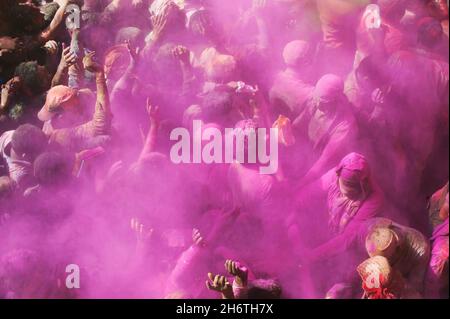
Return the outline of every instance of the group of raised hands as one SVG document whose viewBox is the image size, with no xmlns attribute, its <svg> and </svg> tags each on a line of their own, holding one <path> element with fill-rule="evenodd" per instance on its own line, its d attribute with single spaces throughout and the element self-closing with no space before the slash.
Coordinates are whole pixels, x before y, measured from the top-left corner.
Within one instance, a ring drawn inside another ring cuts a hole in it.
<svg viewBox="0 0 450 319">
<path fill-rule="evenodd" d="M 229 279 L 225 276 L 221 275 L 213 275 L 212 273 L 208 273 L 208 280 L 206 281 L 206 285 L 207 289 L 218 292 L 222 294 L 223 299 L 236 299 L 237 297 L 234 292 L 233 285 L 241 289 L 246 289 L 248 282 L 248 268 L 242 265 L 239 261 L 227 260 L 225 263 L 225 268 L 229 275 L 234 276 L 234 284 L 230 283 Z"/>
</svg>

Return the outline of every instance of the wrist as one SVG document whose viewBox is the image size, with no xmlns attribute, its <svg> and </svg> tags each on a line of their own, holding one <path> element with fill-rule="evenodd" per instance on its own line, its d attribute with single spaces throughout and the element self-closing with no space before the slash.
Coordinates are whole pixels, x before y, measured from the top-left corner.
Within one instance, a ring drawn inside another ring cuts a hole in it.
<svg viewBox="0 0 450 319">
<path fill-rule="evenodd" d="M 100 82 L 102 83 L 106 82 L 105 76 L 103 70 L 96 70 L 95 72 L 95 76 L 96 82 Z"/>
<path fill-rule="evenodd" d="M 69 68 L 67 64 L 63 62 L 61 62 L 58 66 L 57 72 L 64 72 L 68 70 Z"/>
</svg>

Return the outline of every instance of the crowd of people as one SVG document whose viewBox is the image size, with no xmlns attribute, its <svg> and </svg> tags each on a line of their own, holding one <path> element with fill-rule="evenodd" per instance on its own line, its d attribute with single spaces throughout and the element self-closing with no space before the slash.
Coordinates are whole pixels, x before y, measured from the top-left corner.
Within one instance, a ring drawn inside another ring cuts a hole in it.
<svg viewBox="0 0 450 319">
<path fill-rule="evenodd" d="M 449 5 L 443 0 L 0 0 L 0 298 L 193 298 L 259 299 L 282 298 L 379 299 L 448 298 L 449 210 Z M 195 135 L 194 120 L 202 123 L 200 135 L 211 128 L 224 132 L 227 127 L 260 134 L 259 128 L 277 128 L 278 168 L 275 174 L 261 174 L 257 160 L 207 163 L 176 163 L 171 159 L 172 131 L 180 127 Z M 69 285 L 67 265 L 79 266 L 78 285 Z"/>
</svg>

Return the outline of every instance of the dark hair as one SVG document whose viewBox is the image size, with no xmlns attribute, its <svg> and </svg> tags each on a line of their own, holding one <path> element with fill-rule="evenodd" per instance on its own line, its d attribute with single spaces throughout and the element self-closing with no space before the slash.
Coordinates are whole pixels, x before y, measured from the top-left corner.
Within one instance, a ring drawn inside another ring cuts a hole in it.
<svg viewBox="0 0 450 319">
<path fill-rule="evenodd" d="M 28 62 L 24 62 L 18 65 L 15 70 L 15 76 L 19 76 L 21 80 L 30 91 L 35 95 L 42 93 L 46 89 L 43 85 L 43 81 L 40 79 L 38 71 L 38 65 L 37 61 L 30 61 Z"/>
<path fill-rule="evenodd" d="M 208 93 L 203 97 L 202 106 L 202 113 L 206 121 L 211 121 L 213 122 L 217 120 L 223 119 L 224 115 L 231 111 L 233 99 L 232 98 L 232 94 L 225 92 L 217 91 L 213 91 Z"/>
<path fill-rule="evenodd" d="M 34 175 L 39 184 L 43 186 L 59 186 L 67 182 L 71 178 L 72 170 L 74 162 L 74 157 L 69 154 L 57 152 L 46 152 L 38 156 L 34 163 Z"/>
<path fill-rule="evenodd" d="M 29 124 L 25 124 L 18 127 L 13 133 L 11 142 L 12 148 L 18 155 L 25 154 L 34 158 L 42 152 L 44 151 L 48 143 L 47 137 L 46 136 L 41 129 L 36 126 Z"/>
<path fill-rule="evenodd" d="M 58 3 L 54 2 L 53 2 L 45 4 L 41 7 L 41 11 L 44 15 L 44 20 L 49 24 L 53 19 L 55 15 L 59 8 L 59 7 Z"/>
</svg>

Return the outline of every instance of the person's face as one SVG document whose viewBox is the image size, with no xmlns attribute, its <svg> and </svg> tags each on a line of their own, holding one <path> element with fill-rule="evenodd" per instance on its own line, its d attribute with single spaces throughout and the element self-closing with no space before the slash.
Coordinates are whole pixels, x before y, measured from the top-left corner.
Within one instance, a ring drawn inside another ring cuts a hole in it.
<svg viewBox="0 0 450 319">
<path fill-rule="evenodd" d="M 356 200 L 360 198 L 362 194 L 361 186 L 357 185 L 352 185 L 347 183 L 341 178 L 339 178 L 338 181 L 340 190 L 343 195 L 348 198 L 352 200 Z"/>
<path fill-rule="evenodd" d="M 79 102 L 78 98 L 74 98 L 61 105 L 60 107 L 62 111 L 53 117 L 52 124 L 57 128 L 63 128 L 72 127 L 80 124 L 83 120 L 81 112 L 79 112 L 80 107 L 79 106 Z"/>
<path fill-rule="evenodd" d="M 320 112 L 325 113 L 330 113 L 334 111 L 338 102 L 338 100 L 334 99 L 326 99 L 318 98 L 315 102 L 317 108 Z"/>
<path fill-rule="evenodd" d="M 11 99 L 14 94 L 18 92 L 20 87 L 20 78 L 18 77 L 14 77 L 1 87 L 0 109 L 2 109 L 6 108 Z"/>
</svg>

